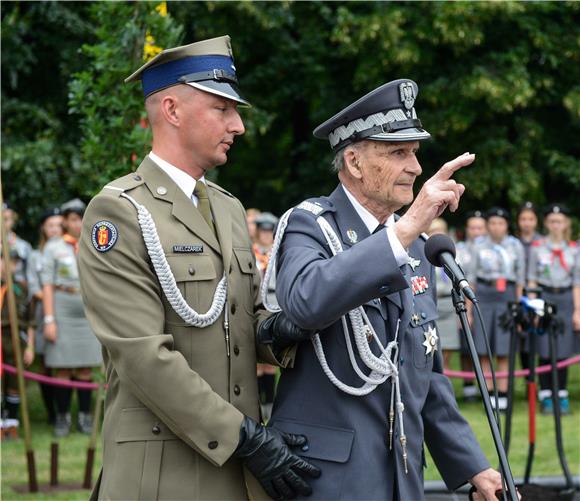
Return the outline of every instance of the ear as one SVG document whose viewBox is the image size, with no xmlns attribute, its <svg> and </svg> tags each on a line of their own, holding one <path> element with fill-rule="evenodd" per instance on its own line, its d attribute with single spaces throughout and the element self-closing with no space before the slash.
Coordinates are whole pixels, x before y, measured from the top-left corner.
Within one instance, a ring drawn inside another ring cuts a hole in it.
<svg viewBox="0 0 580 501">
<path fill-rule="evenodd" d="M 360 163 L 361 158 L 360 152 L 356 149 L 351 147 L 347 147 L 343 153 L 344 157 L 344 161 L 345 167 L 351 176 L 355 178 L 360 180 L 362 177 L 362 173 Z"/>
<path fill-rule="evenodd" d="M 167 95 L 162 98 L 160 105 L 160 109 L 163 116 L 166 121 L 170 124 L 178 128 L 180 124 L 180 118 L 178 110 L 179 104 L 179 100 L 177 96 L 171 95 Z"/>
</svg>

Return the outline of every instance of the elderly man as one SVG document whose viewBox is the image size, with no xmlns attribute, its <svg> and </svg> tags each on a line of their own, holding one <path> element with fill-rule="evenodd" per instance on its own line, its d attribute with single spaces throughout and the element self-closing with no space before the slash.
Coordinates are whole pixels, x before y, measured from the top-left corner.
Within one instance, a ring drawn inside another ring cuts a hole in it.
<svg viewBox="0 0 580 501">
<path fill-rule="evenodd" d="M 283 311 L 300 327 L 319 331 L 312 342 L 300 342 L 292 369 L 283 370 L 273 411 L 272 426 L 283 431 L 308 435 L 308 441 L 299 454 L 321 468 L 322 476 L 311 483 L 315 500 L 423 500 L 424 439 L 447 485 L 453 489 L 469 481 L 477 487 L 479 499 L 495 499 L 494 492 L 501 488 L 500 475 L 490 467 L 466 421 L 460 416 L 449 381 L 443 374 L 437 334 L 434 273 L 425 256 L 422 234 L 447 207 L 455 212 L 465 188 L 450 178 L 459 169 L 472 163 L 475 157 L 468 152 L 445 164 L 422 188 L 413 203 L 413 184 L 422 171 L 417 156 L 420 141 L 428 138 L 413 108 L 418 89 L 414 81 L 403 79 L 383 85 L 346 108 L 313 131 L 316 138 L 328 138 L 336 155 L 333 164 L 341 183 L 330 196 L 305 201 L 280 220 L 280 232 L 284 231 L 278 253 L 277 296 Z M 298 339 L 275 334 L 271 340 L 276 351 Z M 405 215 L 397 219 L 394 212 L 412 202 Z"/>
<path fill-rule="evenodd" d="M 80 253 L 81 284 L 88 317 L 103 348 L 108 386 L 103 427 L 104 451 L 103 468 L 92 497 L 100 499 L 234 500 L 251 498 L 266 498 L 255 478 L 272 498 L 311 492 L 304 478 L 320 474 L 317 469 L 290 452 L 289 446 L 302 446 L 305 438 L 278 432 L 260 425 L 256 373 L 256 328 L 263 333 L 275 330 L 291 332 L 297 329 L 282 317 L 261 315 L 257 291 L 259 280 L 241 203 L 231 194 L 203 177 L 208 170 L 225 163 L 235 138 L 245 131 L 236 105 L 245 103 L 238 90 L 229 36 L 225 36 L 163 51 L 129 77 L 127 81 L 141 80 L 153 136 L 152 150 L 135 172 L 108 184 L 92 201 L 85 214 Z M 261 347 L 261 358 L 277 364 L 270 350 Z"/>
</svg>

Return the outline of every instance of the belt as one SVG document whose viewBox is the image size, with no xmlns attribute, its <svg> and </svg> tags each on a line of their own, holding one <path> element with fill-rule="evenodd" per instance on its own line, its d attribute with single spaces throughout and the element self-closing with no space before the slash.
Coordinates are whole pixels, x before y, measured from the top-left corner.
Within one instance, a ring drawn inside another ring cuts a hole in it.
<svg viewBox="0 0 580 501">
<path fill-rule="evenodd" d="M 477 277 L 476 282 L 481 283 L 491 286 L 496 286 L 497 281 L 496 279 L 490 280 Z M 515 285 L 516 282 L 511 280 L 506 280 L 506 284 L 509 285 Z"/>
<path fill-rule="evenodd" d="M 79 294 L 80 292 L 80 288 L 76 287 L 59 285 L 55 285 L 54 288 L 57 290 L 68 293 L 73 294 Z"/>
<path fill-rule="evenodd" d="M 572 286 L 571 285 L 566 287 L 553 287 L 547 286 L 540 284 L 541 289 L 546 292 L 555 294 L 559 294 L 567 292 L 571 290 Z"/>
</svg>

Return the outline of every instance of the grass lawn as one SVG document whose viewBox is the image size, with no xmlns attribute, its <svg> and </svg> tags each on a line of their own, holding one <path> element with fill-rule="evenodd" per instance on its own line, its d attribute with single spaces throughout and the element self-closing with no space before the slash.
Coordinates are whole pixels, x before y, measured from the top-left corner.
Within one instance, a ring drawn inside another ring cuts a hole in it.
<svg viewBox="0 0 580 501">
<path fill-rule="evenodd" d="M 2 474 L 1 485 L 1 499 L 6 500 L 87 500 L 89 492 L 85 490 L 67 491 L 58 493 L 36 494 L 17 494 L 12 487 L 16 485 L 26 485 L 27 481 L 26 461 L 23 440 L 7 441 L 2 442 L 1 457 Z M 39 484 L 49 484 L 50 445 L 53 440 L 51 427 L 46 424 L 37 384 L 30 381 L 28 387 L 37 473 Z M 580 475 L 580 365 L 570 367 L 569 386 L 572 414 L 563 418 L 564 442 L 569 467 L 573 475 Z M 519 378 L 516 385 L 516 404 L 514 412 L 509 460 L 515 477 L 523 477 L 528 447 L 527 405 L 525 401 L 525 381 Z M 70 436 L 59 440 L 60 448 L 59 479 L 60 483 L 82 483 L 89 437 L 73 431 Z M 536 451 L 532 475 L 562 475 L 555 446 L 555 437 L 553 417 L 537 415 L 537 436 Z M 481 402 L 466 404 L 460 403 L 461 411 L 472 426 L 492 465 L 497 465 L 495 450 Z M 430 456 L 427 455 L 427 468 L 424 475 L 427 480 L 439 480 L 440 476 Z M 100 449 L 99 447 L 93 474 L 93 482 L 100 467 Z M 453 384 L 459 395 L 460 380 L 453 380 Z M 457 367 L 457 362 L 453 359 L 452 366 Z M 76 411 L 73 407 L 73 417 Z"/>
</svg>

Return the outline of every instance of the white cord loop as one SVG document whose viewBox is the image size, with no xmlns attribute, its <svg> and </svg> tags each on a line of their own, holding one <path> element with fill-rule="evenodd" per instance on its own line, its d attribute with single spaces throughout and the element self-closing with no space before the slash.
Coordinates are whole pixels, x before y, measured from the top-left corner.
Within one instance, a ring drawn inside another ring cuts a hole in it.
<svg viewBox="0 0 580 501">
<path fill-rule="evenodd" d="M 163 291 L 169 303 L 180 318 L 193 327 L 203 328 L 214 324 L 222 313 L 227 297 L 227 281 L 225 273 L 217 286 L 211 306 L 207 312 L 203 314 L 197 312 L 187 304 L 179 289 L 166 257 L 159 239 L 154 220 L 148 210 L 127 194 L 122 192 L 121 196 L 129 200 L 137 210 L 139 223 L 147 250 Z"/>
</svg>

